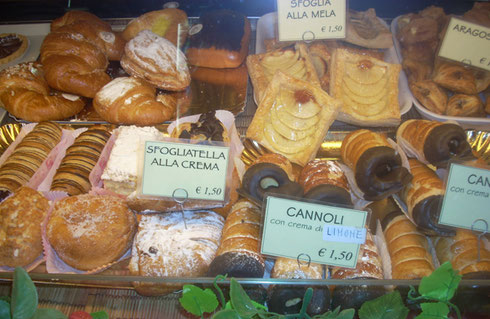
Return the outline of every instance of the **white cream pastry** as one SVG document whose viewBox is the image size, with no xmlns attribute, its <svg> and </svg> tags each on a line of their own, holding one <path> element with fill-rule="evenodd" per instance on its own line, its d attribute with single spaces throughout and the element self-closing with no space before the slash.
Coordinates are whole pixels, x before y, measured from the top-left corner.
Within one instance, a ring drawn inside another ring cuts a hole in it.
<svg viewBox="0 0 490 319">
<path fill-rule="evenodd" d="M 110 154 L 110 156 L 101 178 L 104 184 L 104 188 L 123 195 L 128 195 L 136 190 L 138 171 L 138 161 L 143 152 L 145 141 L 156 141 L 161 140 L 163 136 L 161 132 L 154 127 L 121 126 L 116 131 L 116 140 Z"/>
</svg>

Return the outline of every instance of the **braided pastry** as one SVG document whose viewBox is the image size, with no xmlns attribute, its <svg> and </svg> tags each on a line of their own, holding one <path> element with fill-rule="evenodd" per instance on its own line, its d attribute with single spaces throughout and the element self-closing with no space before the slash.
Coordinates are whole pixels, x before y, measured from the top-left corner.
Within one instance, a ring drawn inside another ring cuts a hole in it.
<svg viewBox="0 0 490 319">
<path fill-rule="evenodd" d="M 170 95 L 161 95 L 157 93 L 155 88 L 139 78 L 131 77 L 121 77 L 113 80 L 102 88 L 95 96 L 93 103 L 94 108 L 99 115 L 106 121 L 111 123 L 120 124 L 152 125 L 161 123 L 170 119 L 174 116 L 177 104 L 177 99 Z"/>
<path fill-rule="evenodd" d="M 84 27 L 76 28 L 71 25 L 67 25 L 54 30 L 46 36 L 41 46 L 40 53 L 40 58 L 46 73 L 46 79 L 49 85 L 54 88 L 61 91 L 72 93 L 92 98 L 99 89 L 110 81 L 110 76 L 104 72 L 108 65 L 108 60 L 106 55 L 102 48 L 98 47 L 95 40 L 89 37 L 94 33 L 82 31 L 91 29 Z"/>
<path fill-rule="evenodd" d="M 8 112 L 18 118 L 33 122 L 65 119 L 74 115 L 81 111 L 85 105 L 85 101 L 77 96 L 55 92 L 51 92 L 44 78 L 43 67 L 38 63 L 30 62 L 13 66 L 0 72 L 0 105 L 4 107 Z"/>
</svg>

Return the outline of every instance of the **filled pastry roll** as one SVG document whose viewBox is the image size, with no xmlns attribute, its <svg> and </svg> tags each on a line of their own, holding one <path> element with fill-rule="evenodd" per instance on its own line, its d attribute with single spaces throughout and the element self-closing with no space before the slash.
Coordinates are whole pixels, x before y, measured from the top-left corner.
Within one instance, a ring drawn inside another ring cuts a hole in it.
<svg viewBox="0 0 490 319">
<path fill-rule="evenodd" d="M 405 187 L 401 193 L 401 197 L 407 207 L 408 213 L 419 228 L 427 234 L 451 235 L 454 233 L 452 230 L 438 224 L 440 209 L 445 191 L 443 181 L 438 177 L 436 173 L 424 164 L 415 159 L 409 159 L 410 168 L 413 178 L 411 183 Z"/>
<path fill-rule="evenodd" d="M 447 261 L 450 261 L 454 269 L 458 270 L 462 275 L 471 274 L 473 278 L 483 275 L 482 272 L 490 272 L 490 252 L 482 241 L 480 248 L 480 259 L 478 262 L 478 239 L 476 235 L 469 230 L 461 229 L 457 229 L 455 236 L 449 237 L 436 237 L 434 241 L 437 257 L 441 263 L 441 264 Z"/>
<path fill-rule="evenodd" d="M 221 242 L 219 246 L 215 257 L 209 266 L 208 275 L 213 276 L 220 274 L 228 274 L 229 277 L 250 278 L 259 278 L 263 277 L 265 269 L 264 259 L 260 253 L 260 241 L 261 213 L 258 206 L 246 200 L 240 200 L 232 206 L 231 210 L 226 219 L 221 238 Z"/>
<path fill-rule="evenodd" d="M 391 261 L 393 279 L 418 279 L 431 274 L 434 269 L 432 258 L 428 250 L 429 246 L 427 238 L 417 230 L 415 225 L 401 212 L 393 212 L 385 217 L 382 222 L 383 231 L 386 241 Z"/>
<path fill-rule="evenodd" d="M 408 120 L 401 124 L 397 130 L 396 136 L 398 144 L 402 147 L 407 155 L 414 157 L 423 162 L 432 164 L 439 167 L 443 167 L 447 166 L 448 161 L 452 159 L 466 159 L 472 157 L 472 152 L 463 128 L 456 124 L 447 122 L 446 123 L 426 120 L 414 120 Z"/>
<path fill-rule="evenodd" d="M 402 166 L 401 158 L 397 151 L 390 145 L 385 135 L 367 130 L 363 129 L 352 132 L 345 137 L 342 143 L 341 150 L 341 157 L 343 162 L 353 170 L 358 188 L 364 193 L 364 199 L 369 200 L 379 200 L 387 197 L 401 190 L 412 178 L 408 170 Z"/>
<path fill-rule="evenodd" d="M 335 161 L 316 159 L 307 163 L 303 168 L 299 177 L 299 183 L 304 189 L 304 198 L 318 200 L 330 204 L 336 204 L 352 206 L 352 203 L 347 178 L 339 165 Z"/>
<path fill-rule="evenodd" d="M 331 273 L 331 279 L 383 279 L 382 261 L 372 237 L 371 233 L 367 231 L 366 239 L 365 243 L 361 246 L 361 252 L 356 267 L 352 269 L 351 268 L 333 267 Z M 336 286 L 333 291 L 332 300 L 333 309 L 339 306 L 343 309 L 352 308 L 359 309 L 364 302 L 378 297 L 385 294 L 385 287 L 375 286 L 353 285 L 355 286 Z"/>
<path fill-rule="evenodd" d="M 268 302 L 269 310 L 271 311 L 283 314 L 291 314 L 299 312 L 303 303 L 303 298 L 307 287 L 292 285 L 274 285 L 269 290 Z M 294 259 L 280 257 L 276 259 L 274 266 L 271 273 L 271 278 L 298 279 L 325 279 L 325 271 L 323 265 L 305 262 Z M 322 314 L 328 310 L 330 303 L 330 294 L 328 286 L 313 287 L 313 295 L 306 312 L 310 315 Z"/>
</svg>

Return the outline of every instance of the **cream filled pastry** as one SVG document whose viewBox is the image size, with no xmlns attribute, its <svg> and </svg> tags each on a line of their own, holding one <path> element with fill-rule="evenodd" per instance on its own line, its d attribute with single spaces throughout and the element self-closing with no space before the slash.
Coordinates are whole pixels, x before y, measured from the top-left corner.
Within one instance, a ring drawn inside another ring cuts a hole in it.
<svg viewBox="0 0 490 319">
<path fill-rule="evenodd" d="M 341 105 L 340 101 L 332 98 L 318 86 L 312 84 L 306 81 L 300 80 L 281 72 L 277 72 L 267 89 L 263 98 L 247 131 L 246 136 L 257 141 L 272 151 L 283 155 L 294 163 L 305 165 L 309 160 L 313 159 L 331 124 L 334 120 Z"/>
<path fill-rule="evenodd" d="M 128 195 L 133 192 L 136 188 L 138 169 L 138 158 L 144 145 L 145 141 L 159 141 L 163 134 L 154 127 L 121 126 L 116 131 L 117 136 L 108 161 L 101 178 L 104 184 L 104 188 L 111 190 L 119 194 Z"/>
<path fill-rule="evenodd" d="M 368 56 L 352 53 L 345 49 L 338 49 L 333 53 L 330 86 L 330 92 L 334 97 L 342 100 L 343 104 L 337 119 L 349 123 L 365 126 L 376 126 L 397 125 L 400 121 L 400 113 L 398 99 L 398 81 L 401 65 L 397 64 L 391 64 Z"/>
</svg>

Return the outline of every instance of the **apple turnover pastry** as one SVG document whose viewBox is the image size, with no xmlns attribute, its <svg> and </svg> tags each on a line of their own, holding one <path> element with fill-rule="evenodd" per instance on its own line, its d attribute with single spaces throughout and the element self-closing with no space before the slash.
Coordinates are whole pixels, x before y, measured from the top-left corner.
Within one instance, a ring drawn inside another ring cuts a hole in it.
<svg viewBox="0 0 490 319">
<path fill-rule="evenodd" d="M 292 162 L 303 166 L 315 157 L 317 151 L 329 127 L 336 117 L 341 105 L 340 101 L 331 97 L 318 86 L 306 81 L 298 79 L 281 72 L 277 72 L 268 87 L 247 131 L 246 136 L 257 141 L 270 150 L 283 155 Z"/>
<path fill-rule="evenodd" d="M 320 81 L 308 53 L 308 47 L 303 43 L 298 43 L 294 46 L 291 46 L 277 50 L 268 52 L 261 54 L 252 55 L 248 56 L 246 61 L 248 70 L 254 89 L 255 99 L 258 105 L 264 96 L 266 90 L 275 73 L 279 70 L 291 76 L 311 83 L 320 86 Z"/>
<path fill-rule="evenodd" d="M 352 53 L 345 49 L 336 49 L 332 57 L 332 64 L 330 84 L 330 92 L 332 96 L 341 100 L 343 104 L 337 119 L 347 123 L 363 126 L 394 126 L 399 124 L 401 120 L 398 99 L 398 82 L 401 65 L 397 64 L 392 64 L 364 55 Z"/>
</svg>

